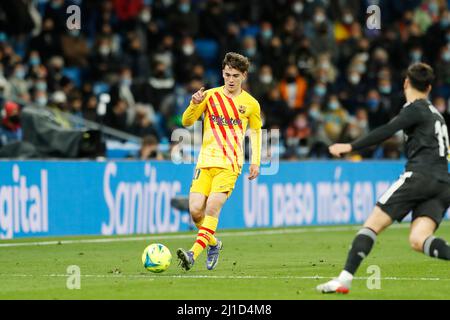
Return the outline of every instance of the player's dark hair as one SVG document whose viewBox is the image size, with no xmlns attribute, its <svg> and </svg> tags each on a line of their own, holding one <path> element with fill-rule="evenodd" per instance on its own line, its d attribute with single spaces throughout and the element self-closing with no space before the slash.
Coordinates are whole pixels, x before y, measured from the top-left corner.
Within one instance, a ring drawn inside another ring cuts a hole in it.
<svg viewBox="0 0 450 320">
<path fill-rule="evenodd" d="M 421 92 L 427 92 L 430 86 L 433 82 L 435 78 L 434 72 L 431 66 L 427 64 L 423 63 L 415 63 L 409 67 L 407 73 L 407 77 L 411 83 L 412 87 Z"/>
<path fill-rule="evenodd" d="M 222 64 L 222 69 L 223 69 L 227 66 L 238 70 L 243 73 L 248 72 L 250 65 L 248 58 L 240 54 L 232 52 L 230 52 L 226 54 Z"/>
</svg>

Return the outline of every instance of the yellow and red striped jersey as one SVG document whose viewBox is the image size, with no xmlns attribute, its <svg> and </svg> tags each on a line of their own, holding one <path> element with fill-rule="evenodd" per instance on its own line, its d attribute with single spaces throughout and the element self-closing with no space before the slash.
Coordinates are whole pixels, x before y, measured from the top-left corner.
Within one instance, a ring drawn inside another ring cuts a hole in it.
<svg viewBox="0 0 450 320">
<path fill-rule="evenodd" d="M 203 141 L 197 165 L 197 168 L 209 168 L 214 167 L 223 168 L 227 168 L 240 173 L 244 162 L 243 147 L 243 142 L 247 128 L 250 128 L 251 149 L 252 156 L 251 163 L 260 165 L 261 143 L 261 130 L 262 124 L 260 114 L 260 106 L 257 100 L 247 92 L 243 90 L 237 97 L 231 98 L 225 95 L 223 86 L 205 91 L 205 98 L 202 103 L 195 105 L 192 101 L 186 110 L 183 115 L 182 122 L 184 126 L 191 126 L 204 114 L 203 127 Z"/>
</svg>

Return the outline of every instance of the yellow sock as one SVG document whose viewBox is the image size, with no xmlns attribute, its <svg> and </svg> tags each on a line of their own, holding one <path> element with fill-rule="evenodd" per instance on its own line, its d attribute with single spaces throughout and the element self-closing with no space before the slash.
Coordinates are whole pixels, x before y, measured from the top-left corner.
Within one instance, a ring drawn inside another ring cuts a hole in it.
<svg viewBox="0 0 450 320">
<path fill-rule="evenodd" d="M 214 235 L 210 234 L 209 237 L 210 235 L 209 245 L 213 246 L 217 245 L 217 240 Z M 199 229 L 201 228 L 205 220 L 205 217 L 203 217 L 199 222 L 195 222 L 196 227 Z"/>
<path fill-rule="evenodd" d="M 194 222 L 197 228 L 197 229 L 201 229 L 200 228 L 202 225 L 204 221 L 205 217 L 203 217 L 199 222 L 195 222 L 194 220 Z"/>
<path fill-rule="evenodd" d="M 214 234 L 217 228 L 218 223 L 218 219 L 214 217 L 210 216 L 206 216 L 202 225 L 199 230 L 196 241 L 190 250 L 194 252 L 194 261 L 198 257 L 208 244 L 215 245 L 217 244 L 217 240 L 215 239 Z M 215 244 L 211 244 L 211 240 L 215 240 Z"/>
</svg>

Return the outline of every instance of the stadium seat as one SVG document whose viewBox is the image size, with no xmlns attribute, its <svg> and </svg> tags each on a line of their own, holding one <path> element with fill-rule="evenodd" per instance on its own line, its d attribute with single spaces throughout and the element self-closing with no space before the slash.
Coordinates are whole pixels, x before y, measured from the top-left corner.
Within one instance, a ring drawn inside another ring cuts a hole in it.
<svg viewBox="0 0 450 320">
<path fill-rule="evenodd" d="M 249 25 L 241 30 L 241 36 L 244 37 L 248 36 L 255 37 L 255 38 L 259 35 L 260 31 L 260 27 L 256 25 Z"/>
<path fill-rule="evenodd" d="M 212 66 L 216 62 L 218 58 L 219 48 L 218 42 L 212 39 L 197 39 L 199 40 L 195 40 L 195 44 L 197 51 L 198 55 L 203 59 L 205 64 L 208 66 Z"/>
<path fill-rule="evenodd" d="M 80 86 L 81 88 L 81 71 L 79 68 L 73 67 L 67 67 L 63 69 L 63 75 L 67 77 L 74 82 L 75 86 L 79 88 Z"/>
<path fill-rule="evenodd" d="M 95 82 L 93 86 L 93 91 L 95 95 L 99 95 L 103 93 L 108 93 L 110 90 L 110 85 L 106 84 L 108 83 L 100 82 Z"/>
</svg>

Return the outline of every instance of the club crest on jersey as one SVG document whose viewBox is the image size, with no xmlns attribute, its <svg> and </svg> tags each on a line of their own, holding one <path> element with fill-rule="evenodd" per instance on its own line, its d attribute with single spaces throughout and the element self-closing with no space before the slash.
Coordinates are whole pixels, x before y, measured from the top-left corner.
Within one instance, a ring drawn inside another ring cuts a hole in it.
<svg viewBox="0 0 450 320">
<path fill-rule="evenodd" d="M 238 107 L 238 111 L 242 114 L 244 114 L 246 111 L 246 107 L 241 105 Z"/>
</svg>

